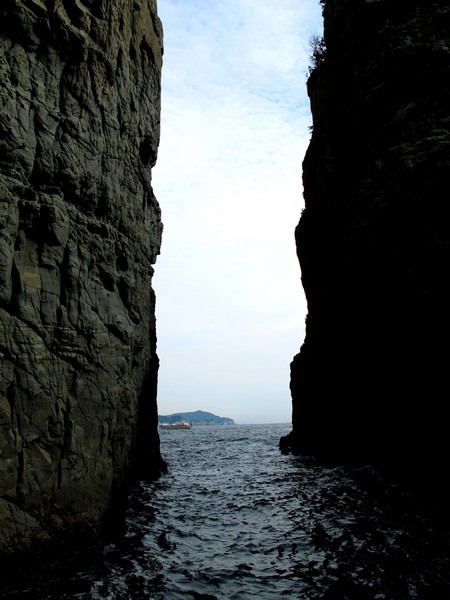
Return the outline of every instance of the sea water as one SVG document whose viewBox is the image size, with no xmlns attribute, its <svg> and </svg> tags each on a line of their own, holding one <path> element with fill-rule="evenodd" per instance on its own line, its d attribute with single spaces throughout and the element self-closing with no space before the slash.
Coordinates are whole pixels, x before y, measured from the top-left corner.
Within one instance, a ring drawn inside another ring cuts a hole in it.
<svg viewBox="0 0 450 600">
<path fill-rule="evenodd" d="M 162 453 L 168 464 L 168 473 L 154 483 L 142 483 L 133 490 L 127 515 L 127 528 L 122 540 L 105 548 L 102 564 L 65 582 L 46 582 L 41 589 L 33 589 L 32 597 L 50 600 L 75 599 L 141 600 L 146 599 L 273 599 L 281 597 L 309 600 L 410 599 L 444 600 L 450 597 L 450 558 L 448 532 L 434 516 L 422 510 L 410 494 L 378 481 L 371 468 L 326 467 L 311 459 L 282 454 L 278 449 L 279 438 L 289 432 L 290 425 L 193 426 L 190 430 L 160 431 Z"/>
</svg>

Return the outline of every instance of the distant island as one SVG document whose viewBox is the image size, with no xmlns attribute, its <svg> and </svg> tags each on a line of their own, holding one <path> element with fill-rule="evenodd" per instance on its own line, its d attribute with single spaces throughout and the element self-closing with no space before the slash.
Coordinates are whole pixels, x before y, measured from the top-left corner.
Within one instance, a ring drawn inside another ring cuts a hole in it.
<svg viewBox="0 0 450 600">
<path fill-rule="evenodd" d="M 169 415 L 158 415 L 158 423 L 174 423 L 182 421 L 186 421 L 195 425 L 234 425 L 235 423 L 233 419 L 214 415 L 213 413 L 197 410 L 198 411 L 190 412 L 176 413 Z"/>
</svg>

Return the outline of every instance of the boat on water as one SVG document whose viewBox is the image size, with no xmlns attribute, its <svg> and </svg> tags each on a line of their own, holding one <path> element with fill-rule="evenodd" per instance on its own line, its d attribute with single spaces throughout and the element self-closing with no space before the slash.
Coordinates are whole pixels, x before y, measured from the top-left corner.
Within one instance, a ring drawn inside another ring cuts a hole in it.
<svg viewBox="0 0 450 600">
<path fill-rule="evenodd" d="M 190 429 L 192 426 L 192 424 L 184 421 L 180 421 L 182 422 L 170 423 L 160 423 L 159 427 L 162 429 Z"/>
</svg>

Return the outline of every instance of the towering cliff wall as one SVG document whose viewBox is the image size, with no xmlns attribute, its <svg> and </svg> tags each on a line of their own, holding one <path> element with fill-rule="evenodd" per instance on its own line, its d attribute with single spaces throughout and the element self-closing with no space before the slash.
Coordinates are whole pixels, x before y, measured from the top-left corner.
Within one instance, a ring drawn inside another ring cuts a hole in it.
<svg viewBox="0 0 450 600">
<path fill-rule="evenodd" d="M 151 188 L 151 169 L 156 159 L 159 139 L 162 33 L 155 0 L 1 0 L 0 15 L 0 425 L 0 552 L 29 548 L 34 542 L 82 528 L 96 536 L 115 496 L 134 467 L 144 476 L 156 475 L 160 467 L 156 403 L 157 358 L 154 314 L 155 300 L 151 286 L 152 266 L 159 252 L 162 228 L 159 207 Z"/>
<path fill-rule="evenodd" d="M 450 321 L 449 273 L 450 263 L 450 204 L 448 197 L 450 167 L 450 4 L 426 0 L 329 0 L 324 3 L 324 47 L 316 46 L 316 66 L 307 82 L 313 116 L 313 134 L 303 165 L 305 208 L 295 234 L 308 306 L 306 338 L 291 366 L 291 386 L 293 402 L 293 434 L 283 442 L 303 452 L 340 460 L 370 461 L 409 470 L 435 481 L 438 469 L 448 461 L 448 439 L 445 414 L 448 392 Z"/>
</svg>

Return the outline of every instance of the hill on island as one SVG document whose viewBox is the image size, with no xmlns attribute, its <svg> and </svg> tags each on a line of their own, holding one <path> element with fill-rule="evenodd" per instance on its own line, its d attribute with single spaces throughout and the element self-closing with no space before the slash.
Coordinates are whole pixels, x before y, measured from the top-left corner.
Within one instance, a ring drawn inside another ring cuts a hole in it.
<svg viewBox="0 0 450 600">
<path fill-rule="evenodd" d="M 234 420 L 230 418 L 222 417 L 213 414 L 213 413 L 197 410 L 198 411 L 190 412 L 176 413 L 169 415 L 158 415 L 158 423 L 175 423 L 181 421 L 187 421 L 195 425 L 231 425 L 235 424 Z"/>
</svg>

